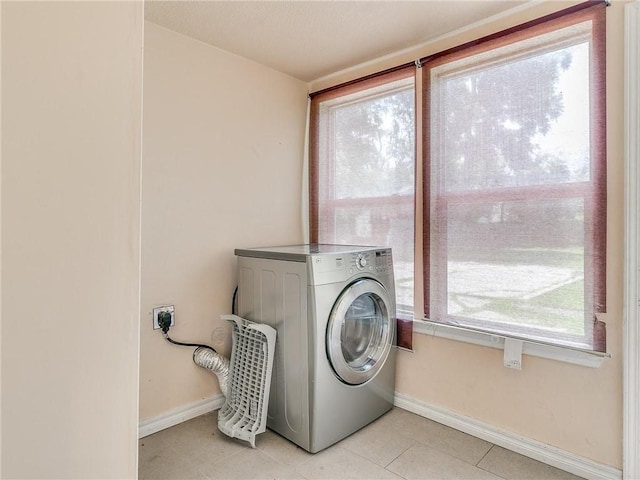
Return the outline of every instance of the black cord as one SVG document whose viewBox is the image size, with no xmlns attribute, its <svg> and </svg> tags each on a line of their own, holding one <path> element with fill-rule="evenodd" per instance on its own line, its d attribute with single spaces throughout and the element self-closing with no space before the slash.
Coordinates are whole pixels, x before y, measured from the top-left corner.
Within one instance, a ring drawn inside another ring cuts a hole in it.
<svg viewBox="0 0 640 480">
<path fill-rule="evenodd" d="M 232 302 L 232 308 L 231 310 L 233 315 L 237 314 L 237 306 L 236 304 L 237 300 L 238 286 L 236 286 L 233 293 Z"/>
<path fill-rule="evenodd" d="M 171 343 L 176 345 L 194 347 L 200 347 L 209 349 L 217 353 L 217 351 L 212 347 L 207 345 L 194 343 L 188 343 L 176 341 L 170 338 L 167 333 L 163 333 L 164 338 Z"/>
</svg>

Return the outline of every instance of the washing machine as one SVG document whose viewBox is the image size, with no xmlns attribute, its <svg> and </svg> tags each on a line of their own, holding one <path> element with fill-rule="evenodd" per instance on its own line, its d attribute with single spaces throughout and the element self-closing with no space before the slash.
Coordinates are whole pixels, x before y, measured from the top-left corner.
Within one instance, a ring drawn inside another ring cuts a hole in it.
<svg viewBox="0 0 640 480">
<path fill-rule="evenodd" d="M 235 250 L 238 260 L 238 315 L 253 321 L 269 324 L 277 330 L 277 337 L 268 412 L 267 427 L 312 453 L 317 452 L 348 436 L 384 414 L 393 407 L 395 380 L 396 333 L 395 298 L 392 253 L 390 248 L 338 245 L 312 244 Z"/>
</svg>

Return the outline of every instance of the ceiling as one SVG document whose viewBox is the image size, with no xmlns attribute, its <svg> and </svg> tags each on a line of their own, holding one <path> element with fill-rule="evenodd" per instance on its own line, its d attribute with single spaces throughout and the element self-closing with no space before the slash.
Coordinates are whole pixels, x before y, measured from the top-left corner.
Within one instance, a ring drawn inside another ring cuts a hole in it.
<svg viewBox="0 0 640 480">
<path fill-rule="evenodd" d="M 175 1 L 147 0 L 145 7 L 146 20 L 265 65 L 303 81 L 309 82 L 385 55 L 425 43 L 434 38 L 521 5 L 526 0 L 474 0 L 370 1 L 366 0 L 332 1 Z"/>
</svg>

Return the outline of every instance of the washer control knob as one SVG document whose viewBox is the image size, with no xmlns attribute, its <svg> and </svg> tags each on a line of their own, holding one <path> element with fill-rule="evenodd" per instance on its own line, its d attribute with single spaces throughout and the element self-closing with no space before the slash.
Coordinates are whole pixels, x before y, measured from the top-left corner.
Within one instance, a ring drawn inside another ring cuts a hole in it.
<svg viewBox="0 0 640 480">
<path fill-rule="evenodd" d="M 356 264 L 359 269 L 363 269 L 366 267 L 367 263 L 367 262 L 366 258 L 362 255 L 358 255 L 357 259 L 356 260 Z"/>
</svg>

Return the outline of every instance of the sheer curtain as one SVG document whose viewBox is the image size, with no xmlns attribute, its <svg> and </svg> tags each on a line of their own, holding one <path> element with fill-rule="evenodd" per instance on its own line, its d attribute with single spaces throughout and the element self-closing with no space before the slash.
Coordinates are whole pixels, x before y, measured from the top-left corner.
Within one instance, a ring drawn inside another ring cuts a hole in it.
<svg viewBox="0 0 640 480">
<path fill-rule="evenodd" d="M 401 320 L 413 320 L 415 177 L 415 94 L 414 67 L 409 67 L 312 97 L 311 111 L 310 210 L 311 242 L 387 246 L 392 247 L 395 275 L 397 314 L 399 320 L 399 345 L 411 348 L 411 323 L 405 324 Z"/>
<path fill-rule="evenodd" d="M 604 4 L 597 4 L 480 42 L 427 61 L 423 67 L 425 180 L 425 316 L 430 320 L 514 336 L 605 351 L 604 326 L 595 316 L 605 311 L 606 189 L 604 63 Z"/>
</svg>

